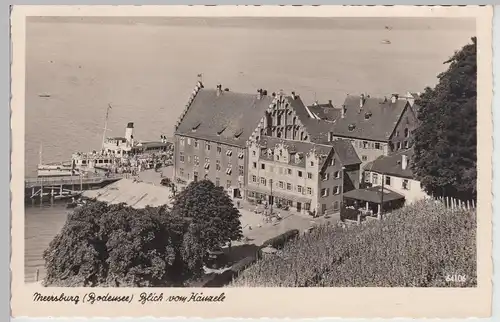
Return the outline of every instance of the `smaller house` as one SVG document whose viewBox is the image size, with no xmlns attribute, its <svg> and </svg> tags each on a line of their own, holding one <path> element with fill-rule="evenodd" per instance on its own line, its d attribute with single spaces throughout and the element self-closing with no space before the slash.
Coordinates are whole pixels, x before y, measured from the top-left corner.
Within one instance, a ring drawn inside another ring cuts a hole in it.
<svg viewBox="0 0 500 322">
<path fill-rule="evenodd" d="M 386 156 L 382 156 L 367 164 L 364 169 L 364 176 L 365 184 L 371 185 L 372 187 L 384 185 L 384 187 L 402 195 L 405 197 L 406 203 L 410 203 L 428 197 L 428 196 L 422 188 L 419 181 L 415 179 L 414 173 L 411 168 L 411 162 L 414 153 L 412 148 Z"/>
<path fill-rule="evenodd" d="M 357 214 L 361 212 L 362 216 L 380 214 L 381 210 L 388 211 L 402 207 L 405 203 L 405 196 L 384 187 L 383 189 L 379 186 L 373 186 L 375 187 L 357 189 L 346 192 L 343 196 L 343 203 L 344 207 L 341 216 L 342 219 L 346 218 L 349 219 L 356 220 Z"/>
</svg>

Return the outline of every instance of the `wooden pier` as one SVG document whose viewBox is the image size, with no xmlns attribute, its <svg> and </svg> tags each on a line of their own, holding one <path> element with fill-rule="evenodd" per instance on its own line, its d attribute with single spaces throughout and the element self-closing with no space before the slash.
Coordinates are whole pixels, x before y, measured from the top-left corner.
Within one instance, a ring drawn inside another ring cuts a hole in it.
<svg viewBox="0 0 500 322">
<path fill-rule="evenodd" d="M 110 176 L 104 176 L 82 177 L 78 176 L 72 177 L 50 177 L 42 178 L 44 177 L 26 178 L 25 181 L 25 199 L 33 199 L 38 198 L 43 199 L 43 197 L 58 198 L 63 198 L 66 196 L 70 196 L 81 193 L 86 190 L 98 189 L 128 176 L 126 175 L 114 175 Z"/>
</svg>

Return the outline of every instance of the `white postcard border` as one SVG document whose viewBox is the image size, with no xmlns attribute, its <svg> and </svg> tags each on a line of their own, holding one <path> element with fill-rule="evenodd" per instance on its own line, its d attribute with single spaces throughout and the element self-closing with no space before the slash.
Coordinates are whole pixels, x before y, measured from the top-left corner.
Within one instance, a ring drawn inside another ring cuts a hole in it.
<svg viewBox="0 0 500 322">
<path fill-rule="evenodd" d="M 492 191 L 491 187 L 492 161 L 492 122 L 491 113 L 492 91 L 492 44 L 491 35 L 492 8 L 475 6 L 461 7 L 414 7 L 408 6 L 378 7 L 306 6 L 300 7 L 256 6 L 170 6 L 166 7 L 146 6 L 15 6 L 12 15 L 12 39 L 13 43 L 11 121 L 12 145 L 11 162 L 12 256 L 11 260 L 12 280 L 12 315 L 16 317 L 24 316 L 35 317 L 53 316 L 94 317 L 159 317 L 174 316 L 211 318 L 220 317 L 266 317 L 297 318 L 338 316 L 343 317 L 432 317 L 436 318 L 467 317 L 488 317 L 491 312 L 492 270 L 491 252 L 492 246 Z M 80 305 L 32 302 L 33 292 L 78 294 L 82 296 L 88 292 L 120 294 L 139 294 L 144 289 L 127 289 L 41 288 L 33 284 L 24 284 L 24 202 L 23 198 L 24 156 L 25 16 L 63 16 L 97 15 L 102 16 L 161 16 L 284 16 L 295 17 L 310 16 L 327 17 L 331 16 L 354 17 L 391 16 L 477 17 L 478 58 L 478 125 L 478 180 L 478 287 L 473 289 L 373 288 L 337 288 L 333 289 L 307 288 L 280 289 L 276 288 L 172 289 L 154 289 L 150 291 L 184 295 L 194 292 L 217 295 L 224 291 L 226 299 L 223 303 L 150 304 L 143 306 L 139 303 L 117 304 Z"/>
</svg>

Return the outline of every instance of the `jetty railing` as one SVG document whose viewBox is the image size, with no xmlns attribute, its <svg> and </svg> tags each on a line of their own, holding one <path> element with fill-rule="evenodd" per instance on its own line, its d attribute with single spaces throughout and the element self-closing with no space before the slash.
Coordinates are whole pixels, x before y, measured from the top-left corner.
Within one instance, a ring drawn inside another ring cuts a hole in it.
<svg viewBox="0 0 500 322">
<path fill-rule="evenodd" d="M 25 187 L 28 188 L 36 186 L 55 186 L 75 184 L 89 184 L 105 182 L 106 181 L 117 180 L 128 177 L 126 174 L 115 174 L 108 176 L 103 176 L 82 178 L 78 176 L 71 178 L 45 178 L 41 177 L 31 178 L 25 178 Z"/>
</svg>

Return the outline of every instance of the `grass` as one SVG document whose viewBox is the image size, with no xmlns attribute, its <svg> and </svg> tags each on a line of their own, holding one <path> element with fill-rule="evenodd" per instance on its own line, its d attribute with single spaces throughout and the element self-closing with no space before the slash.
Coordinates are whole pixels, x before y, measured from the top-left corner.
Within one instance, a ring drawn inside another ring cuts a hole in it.
<svg viewBox="0 0 500 322">
<path fill-rule="evenodd" d="M 453 211 L 433 201 L 421 201 L 393 212 L 382 221 L 374 221 L 345 229 L 327 225 L 321 226 L 310 234 L 304 235 L 288 243 L 279 257 L 261 259 L 235 279 L 231 286 L 236 287 L 472 287 L 477 286 L 476 259 L 476 211 Z M 465 282 L 447 281 L 446 277 L 455 275 L 467 276 Z"/>
</svg>

